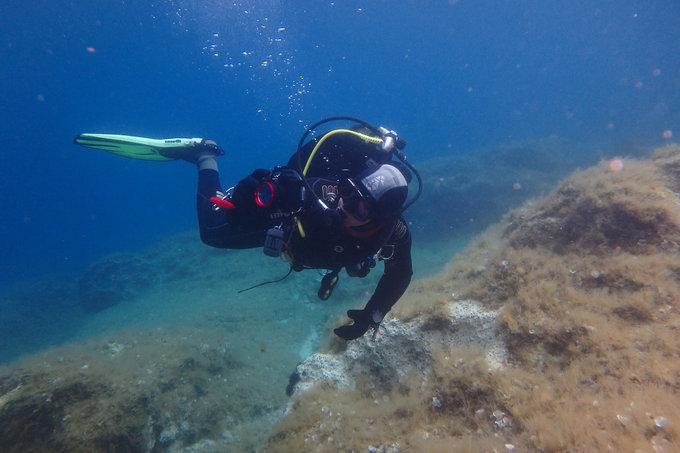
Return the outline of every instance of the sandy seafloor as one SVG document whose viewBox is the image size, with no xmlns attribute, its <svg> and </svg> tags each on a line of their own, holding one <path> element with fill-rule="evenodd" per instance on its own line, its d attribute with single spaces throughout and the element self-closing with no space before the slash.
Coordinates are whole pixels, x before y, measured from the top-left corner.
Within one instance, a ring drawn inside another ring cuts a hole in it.
<svg viewBox="0 0 680 453">
<path fill-rule="evenodd" d="M 354 389 L 358 411 L 366 411 L 364 399 L 388 406 L 400 387 L 429 416 L 410 421 L 423 439 L 432 439 L 431 450 L 422 450 L 411 434 L 396 434 L 386 426 L 403 426 L 403 418 L 419 417 L 419 409 L 390 408 L 398 419 L 370 419 L 365 423 L 385 423 L 384 434 L 377 428 L 375 442 L 353 443 L 350 423 L 316 424 L 316 415 L 300 416 L 311 404 L 300 391 L 291 399 L 290 377 L 299 363 L 318 351 L 348 354 L 331 339 L 332 328 L 343 321 L 346 309 L 364 305 L 379 276 L 380 266 L 364 281 L 343 276 L 331 299 L 323 303 L 315 298 L 321 275 L 313 270 L 291 275 L 286 280 L 239 294 L 237 290 L 285 275 L 288 266 L 257 251 L 217 251 L 201 244 L 195 232 L 166 238 L 142 251 L 106 257 L 77 279 L 64 278 L 6 292 L 3 303 L 13 307 L 40 293 L 47 299 L 35 325 L 2 339 L 8 345 L 34 342 L 35 353 L 18 357 L 11 347 L 4 350 L 8 361 L 0 377 L 0 441 L 3 451 L 280 451 L 333 451 L 445 451 L 454 438 L 469 451 L 491 451 L 499 445 L 514 448 L 512 436 L 539 451 L 589 451 L 575 434 L 554 439 L 522 438 L 532 428 L 522 425 L 520 408 L 462 408 L 456 398 L 427 385 L 457 385 L 476 402 L 489 384 L 476 367 L 466 379 L 447 381 L 436 355 L 429 349 L 416 376 L 426 376 L 419 388 L 402 376 L 396 381 L 378 373 L 370 386 L 358 379 Z M 459 260 L 444 266 L 480 232 L 460 226 L 475 219 L 447 219 L 460 228 L 447 236 L 441 225 L 453 211 L 437 211 L 437 189 L 462 197 L 470 190 L 495 190 L 489 180 L 507 187 L 497 197 L 509 194 L 515 199 L 494 204 L 486 223 L 521 203 L 526 196 L 516 196 L 510 183 L 518 172 L 534 184 L 537 201 L 573 168 L 563 166 L 559 178 L 529 160 L 511 163 L 512 171 L 501 165 L 471 183 L 434 177 L 446 161 L 424 166 L 423 175 L 431 195 L 425 197 L 411 222 L 414 232 L 415 282 L 402 303 L 414 305 L 397 308 L 395 322 L 421 319 L 420 332 L 435 332 L 448 350 L 475 364 L 477 359 L 447 343 L 447 327 L 442 327 L 440 304 L 458 296 L 447 284 L 466 272 L 470 280 L 479 277 L 483 290 L 472 291 L 488 309 L 501 309 L 495 285 L 507 285 L 508 273 L 487 274 L 487 268 L 472 260 L 467 271 L 452 273 L 451 268 L 467 266 Z M 674 451 L 676 414 L 650 414 L 649 451 Z M 508 331 L 512 366 L 531 374 L 540 361 L 539 370 L 552 369 L 553 363 L 518 346 L 518 334 L 506 319 L 497 326 Z M 116 304 L 95 313 L 84 309 L 83 281 L 89 289 L 120 296 Z M 344 392 L 323 381 L 316 390 L 320 402 L 325 395 L 331 402 L 318 409 L 322 414 L 351 410 L 352 404 L 338 395 L 334 409 L 332 394 Z M 477 242 L 468 256 L 493 255 L 504 243 L 500 236 L 496 242 Z M 509 152 L 541 153 L 547 142 L 508 146 Z M 583 269 L 601 286 L 620 287 L 620 281 L 599 279 L 599 271 Z M 669 370 L 668 395 L 677 400 L 677 377 Z M 420 232 L 422 225 L 440 229 L 435 242 Z M 288 410 L 296 421 L 271 431 Z M 619 317 L 635 324 L 639 314 L 632 309 Z M 375 369 L 362 369 L 352 370 L 371 382 Z M 396 337 L 391 326 L 383 346 L 387 352 Z M 548 311 L 533 315 L 548 322 L 555 314 Z M 9 328 L 27 320 L 17 318 L 3 320 Z M 667 350 L 668 360 L 677 364 L 677 351 Z M 540 293 L 540 281 L 523 282 Z M 425 290 L 432 302 L 420 301 L 417 295 Z M 624 431 L 631 416 L 620 413 Z M 449 163 L 464 172 L 471 164 Z M 555 403 L 545 389 L 542 403 Z M 433 345 L 434 339 L 423 335 L 423 345 Z M 560 344 L 546 333 L 546 345 Z M 598 168 L 608 175 L 607 159 Z M 566 160 L 553 149 L 551 159 Z M 548 355 L 559 358 L 563 352 L 552 350 Z M 649 193 L 672 190 L 660 186 Z M 470 440 L 476 430 L 481 440 Z M 522 209 L 531 211 L 531 202 Z"/>
</svg>

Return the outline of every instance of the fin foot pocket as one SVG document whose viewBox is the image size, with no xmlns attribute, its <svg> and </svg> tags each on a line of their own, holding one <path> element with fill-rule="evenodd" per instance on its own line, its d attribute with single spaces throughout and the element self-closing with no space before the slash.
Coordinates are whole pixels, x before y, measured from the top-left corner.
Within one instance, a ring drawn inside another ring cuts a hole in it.
<svg viewBox="0 0 680 453">
<path fill-rule="evenodd" d="M 320 287 L 317 294 L 319 298 L 324 301 L 329 298 L 338 282 L 339 278 L 338 272 L 339 271 L 335 270 L 325 274 L 322 279 Z"/>
</svg>

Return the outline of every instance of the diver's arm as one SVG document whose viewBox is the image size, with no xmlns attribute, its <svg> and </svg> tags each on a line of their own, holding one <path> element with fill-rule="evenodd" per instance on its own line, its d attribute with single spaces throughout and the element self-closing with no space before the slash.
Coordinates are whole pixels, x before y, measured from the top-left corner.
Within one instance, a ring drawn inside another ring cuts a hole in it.
<svg viewBox="0 0 680 453">
<path fill-rule="evenodd" d="M 412 268 L 411 251 L 411 238 L 410 233 L 403 219 L 400 219 L 395 227 L 391 242 L 394 244 L 394 252 L 390 259 L 385 260 L 385 271 L 379 282 L 373 295 L 366 305 L 365 310 L 371 313 L 375 319 L 378 316 L 373 313 L 377 310 L 380 314 L 380 320 L 385 316 L 404 293 L 409 286 L 413 272 Z"/>
<path fill-rule="evenodd" d="M 353 320 L 355 324 L 338 327 L 334 331 L 337 335 L 347 340 L 359 338 L 372 326 L 378 326 L 384 317 L 403 294 L 409 285 L 412 277 L 411 244 L 411 238 L 409 230 L 404 221 L 400 219 L 395 227 L 391 241 L 394 246 L 394 252 L 390 259 L 385 260 L 385 271 L 379 282 L 373 295 L 363 310 L 349 310 L 347 314 Z"/>
</svg>

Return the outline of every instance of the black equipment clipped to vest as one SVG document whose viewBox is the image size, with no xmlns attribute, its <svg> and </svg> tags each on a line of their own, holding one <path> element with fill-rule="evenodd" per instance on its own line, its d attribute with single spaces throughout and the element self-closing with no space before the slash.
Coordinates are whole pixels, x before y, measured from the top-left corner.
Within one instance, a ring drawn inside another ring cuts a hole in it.
<svg viewBox="0 0 680 453">
<path fill-rule="evenodd" d="M 280 225 L 269 229 L 268 229 L 265 237 L 265 241 L 263 250 L 266 255 L 273 257 L 279 257 L 283 250 L 285 243 L 285 232 Z"/>
<path fill-rule="evenodd" d="M 254 192 L 254 200 L 258 207 L 267 209 L 270 220 L 278 220 L 283 222 L 279 225 L 268 229 L 266 233 L 263 251 L 267 256 L 280 257 L 287 244 L 286 236 L 290 234 L 290 225 L 295 217 L 302 209 L 304 202 L 305 188 L 301 177 L 297 171 L 284 167 L 276 167 L 268 177 L 260 181 Z"/>
<path fill-rule="evenodd" d="M 371 269 L 375 268 L 376 264 L 375 257 L 369 256 L 363 261 L 359 263 L 349 266 L 345 267 L 347 272 L 349 276 L 362 278 L 366 277 L 369 273 Z"/>
</svg>

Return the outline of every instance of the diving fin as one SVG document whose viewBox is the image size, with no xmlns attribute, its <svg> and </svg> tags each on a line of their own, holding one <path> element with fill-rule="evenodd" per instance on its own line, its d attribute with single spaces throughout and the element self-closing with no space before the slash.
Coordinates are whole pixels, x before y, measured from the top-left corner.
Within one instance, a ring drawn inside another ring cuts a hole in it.
<svg viewBox="0 0 680 453">
<path fill-rule="evenodd" d="M 129 158 L 154 161 L 170 161 L 183 158 L 195 152 L 194 147 L 207 144 L 203 138 L 181 138 L 159 139 L 122 135 L 82 133 L 74 137 L 74 143 L 86 147 L 103 150 L 114 154 Z"/>
</svg>

